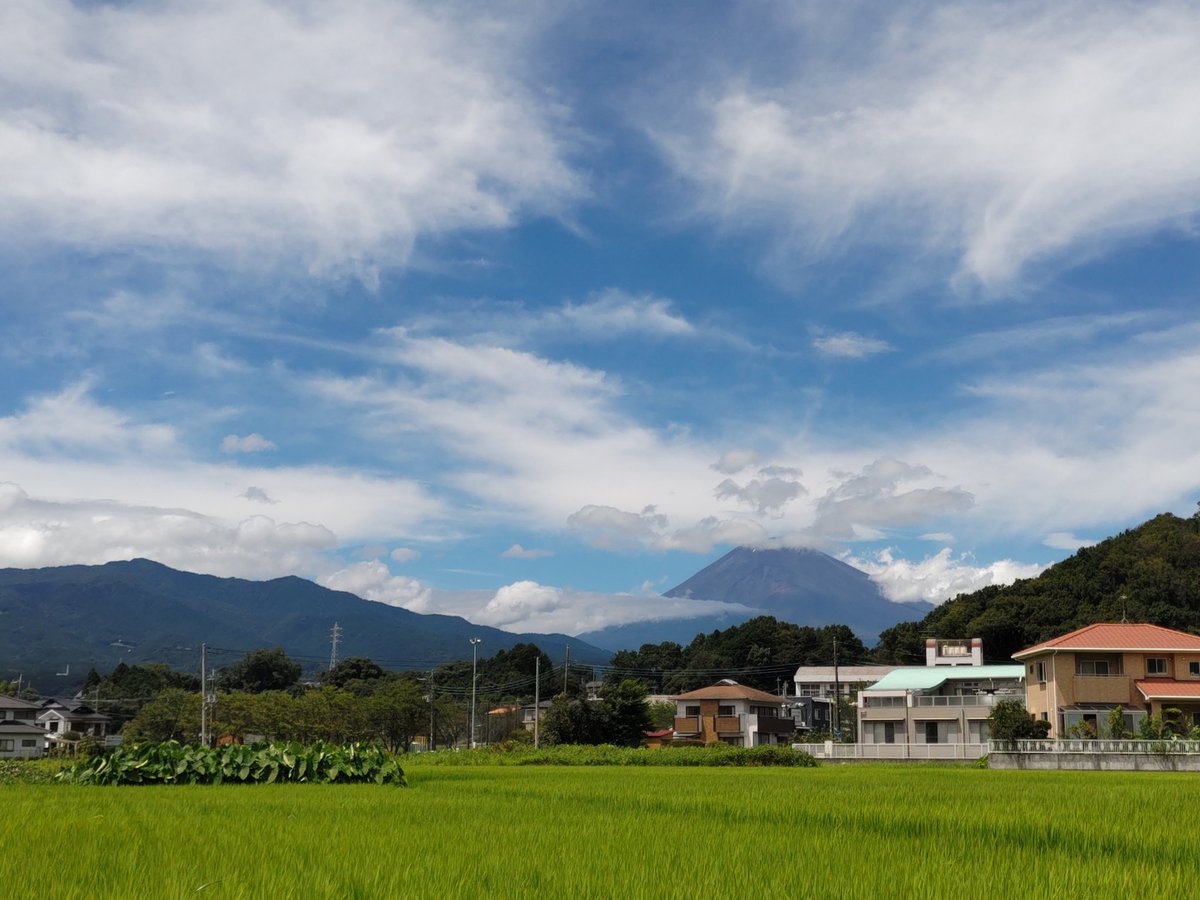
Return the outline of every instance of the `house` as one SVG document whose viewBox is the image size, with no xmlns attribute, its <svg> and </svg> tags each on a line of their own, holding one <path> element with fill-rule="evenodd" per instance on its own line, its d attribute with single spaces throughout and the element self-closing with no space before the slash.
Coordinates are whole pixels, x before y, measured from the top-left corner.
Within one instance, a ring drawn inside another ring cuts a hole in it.
<svg viewBox="0 0 1200 900">
<path fill-rule="evenodd" d="M 1072 737 L 1072 729 L 1107 737 L 1109 713 L 1119 705 L 1124 711 L 1124 728 L 1132 732 L 1146 715 L 1162 716 L 1165 709 L 1179 709 L 1187 726 L 1200 725 L 1200 636 L 1149 624 L 1097 623 L 1068 633 L 1012 654 L 1025 668 L 1025 700 L 1028 711 L 1050 724 L 1050 738 Z"/>
<path fill-rule="evenodd" d="M 5 695 L 0 695 L 0 721 L 16 721 L 26 724 L 34 724 L 41 709 L 40 704 Z"/>
<path fill-rule="evenodd" d="M 521 723 L 525 730 L 533 733 L 539 722 L 543 721 L 547 710 L 552 706 L 553 700 L 542 700 L 535 706 L 533 703 L 520 706 Z"/>
<path fill-rule="evenodd" d="M 795 688 L 795 697 L 818 697 L 833 698 L 837 692 L 846 700 L 853 700 L 861 688 L 873 684 L 898 667 L 888 665 L 848 666 L 807 666 L 797 668 L 794 676 Z"/>
<path fill-rule="evenodd" d="M 51 742 L 62 739 L 62 735 L 71 732 L 89 736 L 101 741 L 107 737 L 112 719 L 77 700 L 63 700 L 51 698 L 42 702 L 42 710 L 37 717 L 37 723 L 45 729 Z"/>
<path fill-rule="evenodd" d="M 706 744 L 722 742 L 737 746 L 753 746 L 789 743 L 795 728 L 793 720 L 785 711 L 786 698 L 739 684 L 731 679 L 723 679 L 714 685 L 674 696 L 676 711 L 674 722 L 675 739 L 699 740 Z"/>
<path fill-rule="evenodd" d="M 0 759 L 25 758 L 40 758 L 46 754 L 47 734 L 45 730 L 29 722 L 16 719 L 2 719 L 0 723 Z"/>
<path fill-rule="evenodd" d="M 805 733 L 816 732 L 832 732 L 834 719 L 832 711 L 833 703 L 832 697 L 821 697 L 806 696 L 786 698 L 785 711 L 792 718 L 797 732 Z"/>
<path fill-rule="evenodd" d="M 980 744 L 988 739 L 988 718 L 995 704 L 1004 699 L 1022 699 L 1024 668 L 1020 665 L 995 665 L 972 664 L 959 666 L 934 666 L 897 668 L 860 694 L 858 706 L 859 741 L 864 744 Z"/>
<path fill-rule="evenodd" d="M 672 728 L 666 728 L 664 729 L 653 730 L 644 732 L 645 738 L 644 745 L 647 749 L 660 749 L 670 744 L 674 737 L 674 732 Z"/>
</svg>

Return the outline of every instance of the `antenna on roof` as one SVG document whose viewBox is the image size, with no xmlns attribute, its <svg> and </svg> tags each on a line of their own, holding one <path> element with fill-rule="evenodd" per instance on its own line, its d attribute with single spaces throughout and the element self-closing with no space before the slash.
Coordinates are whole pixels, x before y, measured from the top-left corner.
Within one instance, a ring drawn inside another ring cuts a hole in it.
<svg viewBox="0 0 1200 900">
<path fill-rule="evenodd" d="M 1121 624 L 1127 624 L 1126 604 L 1127 596 L 1126 594 L 1122 593 L 1119 597 L 1122 607 L 1122 613 Z"/>
</svg>

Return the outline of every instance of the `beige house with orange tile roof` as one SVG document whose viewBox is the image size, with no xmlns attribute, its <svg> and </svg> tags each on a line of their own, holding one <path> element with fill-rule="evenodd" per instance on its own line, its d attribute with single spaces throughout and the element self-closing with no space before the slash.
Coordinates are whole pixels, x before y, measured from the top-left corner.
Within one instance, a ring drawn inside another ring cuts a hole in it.
<svg viewBox="0 0 1200 900">
<path fill-rule="evenodd" d="M 1164 709 L 1179 709 L 1183 715 L 1183 725 L 1200 725 L 1200 636 L 1149 624 L 1096 623 L 1012 654 L 1026 667 L 1025 680 L 1026 708 L 1034 715 L 1051 723 L 1050 738 L 1069 737 L 1072 726 L 1093 726 L 1099 735 L 1106 736 L 1108 715 L 1118 704 L 1125 710 L 1125 727 L 1131 731 L 1145 715 L 1161 716 Z"/>
<path fill-rule="evenodd" d="M 674 696 L 677 707 L 674 723 L 675 739 L 701 740 L 707 744 L 719 741 L 737 746 L 753 746 L 790 743 L 795 727 L 794 720 L 784 714 L 785 698 L 743 685 L 729 679 L 724 679 L 711 686 Z"/>
</svg>

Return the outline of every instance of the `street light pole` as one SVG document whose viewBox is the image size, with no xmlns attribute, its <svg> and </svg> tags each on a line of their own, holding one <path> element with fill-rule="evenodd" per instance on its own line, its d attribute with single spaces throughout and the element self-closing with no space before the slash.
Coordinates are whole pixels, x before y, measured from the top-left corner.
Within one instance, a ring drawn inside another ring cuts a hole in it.
<svg viewBox="0 0 1200 900">
<path fill-rule="evenodd" d="M 476 638 L 469 639 L 473 649 L 472 668 L 472 684 L 470 718 L 470 746 L 473 750 L 476 745 L 476 695 L 477 647 L 482 639 Z"/>
</svg>

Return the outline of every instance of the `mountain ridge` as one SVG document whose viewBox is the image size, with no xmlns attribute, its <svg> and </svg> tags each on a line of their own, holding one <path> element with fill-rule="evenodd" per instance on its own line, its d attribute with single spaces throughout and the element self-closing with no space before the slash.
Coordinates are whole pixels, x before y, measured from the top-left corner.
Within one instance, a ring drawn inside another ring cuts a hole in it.
<svg viewBox="0 0 1200 900">
<path fill-rule="evenodd" d="M 570 644 L 572 657 L 584 663 L 604 663 L 610 654 L 580 639 L 560 634 L 517 634 L 475 624 L 456 616 L 417 613 L 364 599 L 348 592 L 331 590 L 294 575 L 259 581 L 179 571 L 145 558 L 93 566 L 77 565 L 36 569 L 0 569 L 0 666 L 0 676 L 50 677 L 67 664 L 82 677 L 88 668 L 108 669 L 120 662 L 159 661 L 189 669 L 197 667 L 200 641 L 212 646 L 219 664 L 233 660 L 218 656 L 227 650 L 236 654 L 262 646 L 280 646 L 312 670 L 329 657 L 329 633 L 336 620 L 343 630 L 342 656 L 367 656 L 391 668 L 423 668 L 469 656 L 469 637 L 481 637 L 487 650 L 509 649 L 517 643 L 531 642 L 556 657 Z"/>
</svg>

